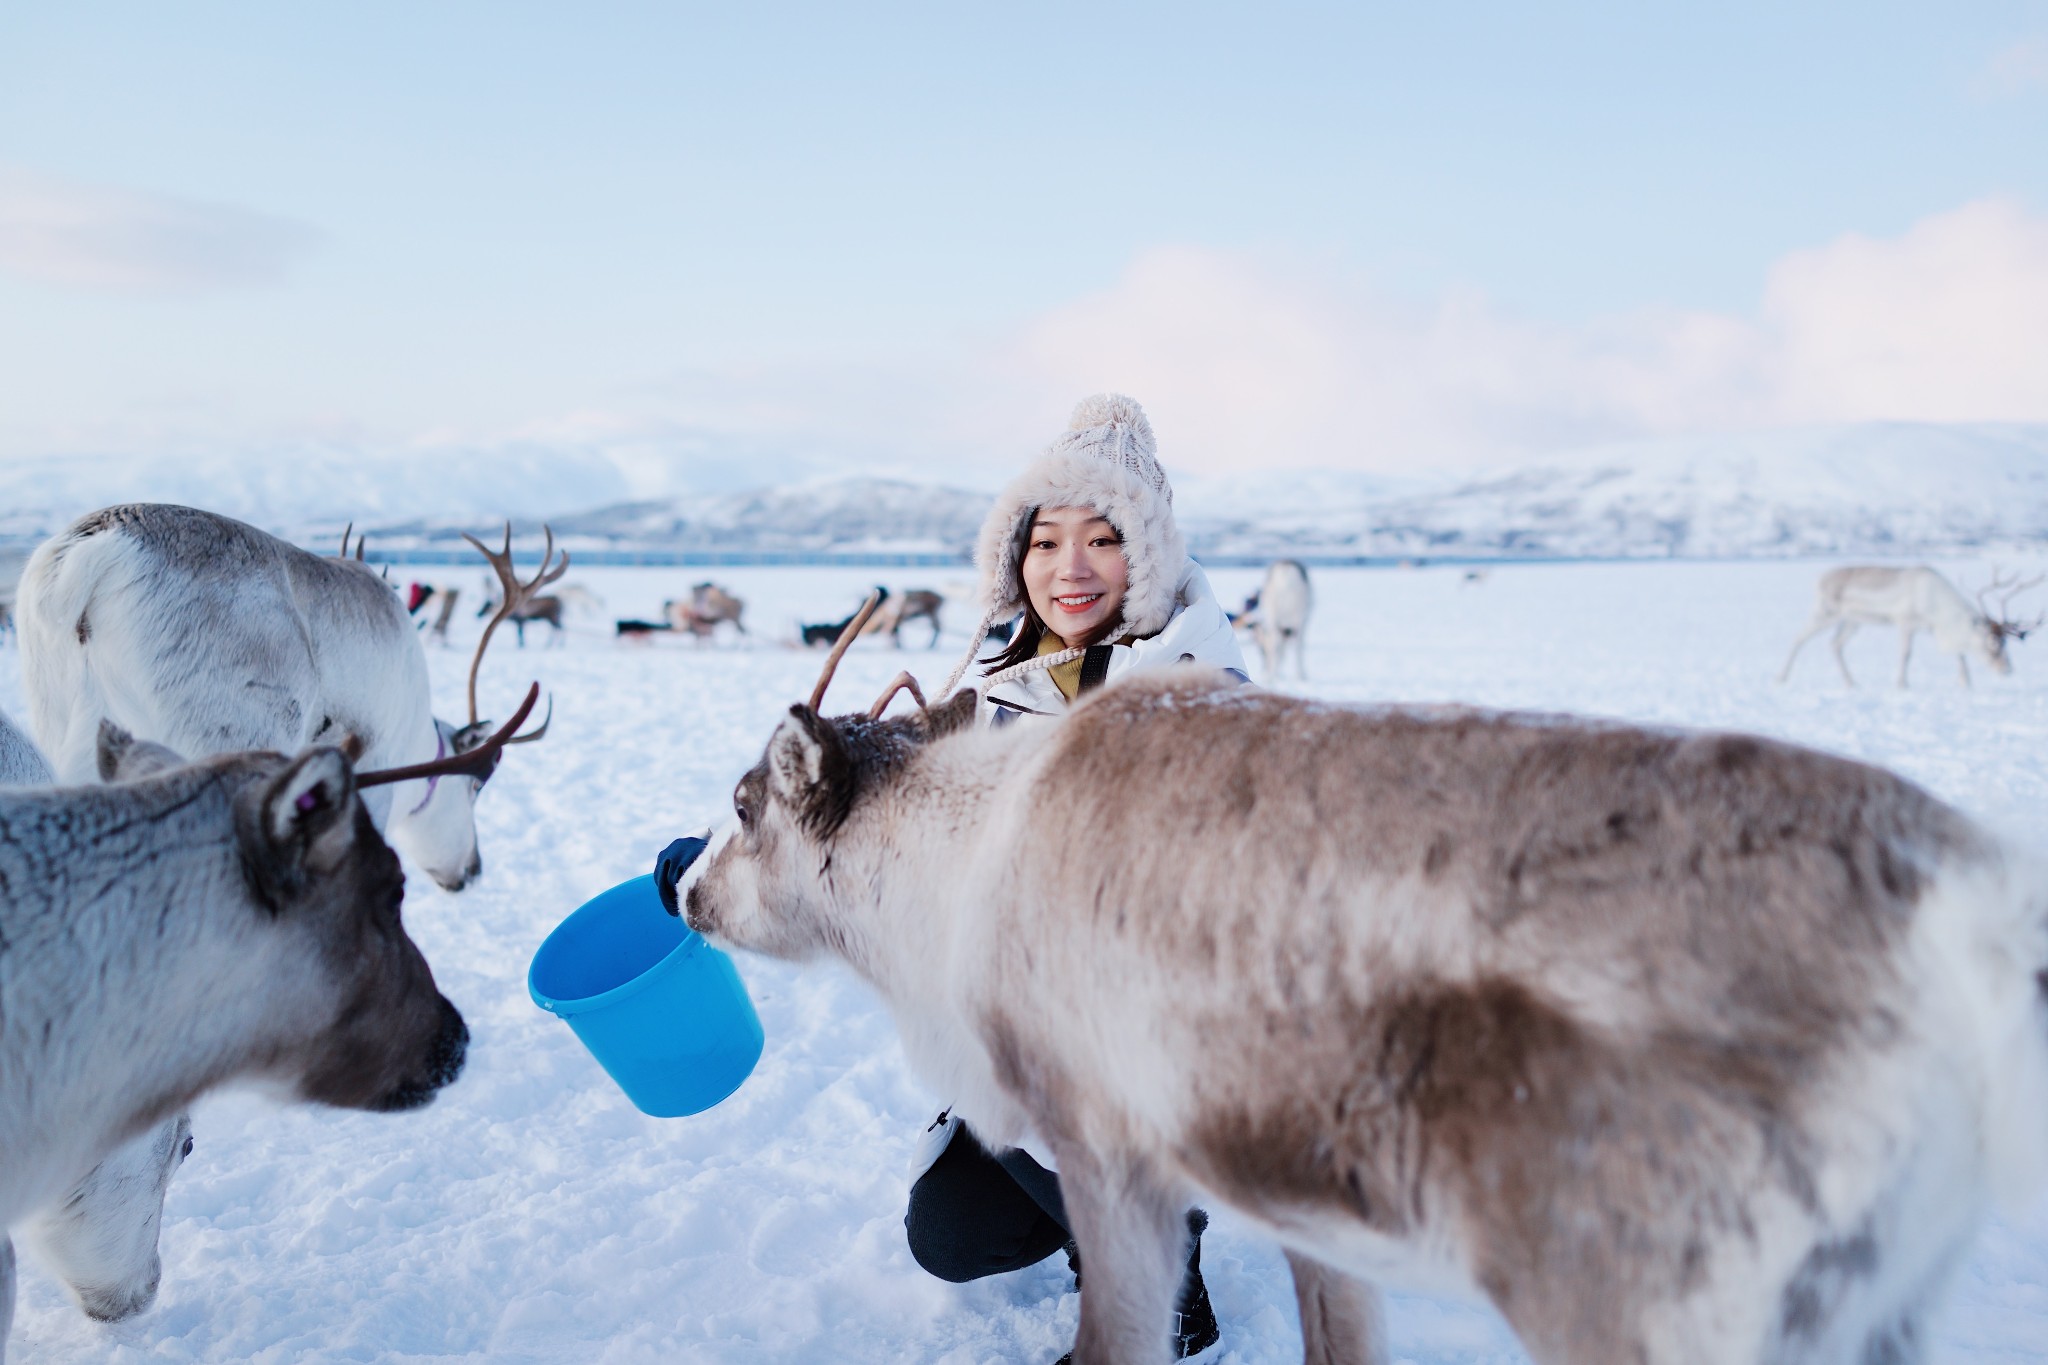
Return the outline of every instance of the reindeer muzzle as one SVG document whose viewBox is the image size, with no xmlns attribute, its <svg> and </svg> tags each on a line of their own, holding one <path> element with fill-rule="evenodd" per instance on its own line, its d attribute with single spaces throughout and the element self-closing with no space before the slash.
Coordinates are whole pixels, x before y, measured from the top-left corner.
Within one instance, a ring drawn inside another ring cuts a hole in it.
<svg viewBox="0 0 2048 1365">
<path fill-rule="evenodd" d="M 658 856 L 654 877 L 657 890 L 663 907 L 670 916 L 680 918 L 680 908 L 677 896 L 678 883 L 708 846 L 708 837 L 688 836 L 672 841 Z"/>
</svg>

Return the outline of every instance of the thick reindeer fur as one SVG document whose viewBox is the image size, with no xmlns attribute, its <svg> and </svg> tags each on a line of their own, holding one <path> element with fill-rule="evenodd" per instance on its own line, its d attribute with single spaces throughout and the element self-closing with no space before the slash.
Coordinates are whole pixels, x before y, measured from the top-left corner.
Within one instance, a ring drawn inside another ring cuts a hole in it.
<svg viewBox="0 0 2048 1365">
<path fill-rule="evenodd" d="M 297 1100 L 392 1111 L 423 1104 L 461 1069 L 468 1034 L 399 921 L 400 867 L 358 803 L 348 762 L 334 749 L 314 749 L 299 757 L 243 753 L 158 772 L 154 746 L 137 746 L 141 777 L 118 762 L 114 786 L 0 791 L 0 1144 L 0 1235 L 30 1220 L 60 1223 L 71 1215 L 66 1198 L 109 1152 L 176 1114 L 201 1094 L 238 1077 L 265 1081 Z M 74 1279 L 88 1310 L 116 1317 L 136 1305 L 96 1298 Z"/>
<path fill-rule="evenodd" d="M 359 741 L 364 768 L 406 766 L 458 745 L 458 730 L 432 717 L 423 646 L 393 588 L 361 561 L 313 554 L 231 518 L 175 505 L 136 504 L 93 512 L 38 548 L 25 569 L 19 593 L 23 674 L 33 727 L 61 781 L 80 784 L 109 776 L 101 761 L 125 762 L 130 775 L 178 764 L 178 753 L 199 756 L 249 750 L 295 752 L 313 742 Z M 156 1276 L 155 1232 L 173 1164 L 163 1154 L 183 1147 L 184 1119 L 169 1115 L 156 1130 L 123 1144 L 61 1201 L 62 1219 L 49 1225 L 51 1259 L 65 1270 L 87 1311 L 118 1302 L 134 1312 L 147 1305 Z M 445 888 L 460 888 L 480 870 L 472 811 L 474 783 L 414 781 L 367 789 L 360 800 L 369 817 Z M 143 739 L 126 760 L 130 733 Z"/>
<path fill-rule="evenodd" d="M 51 785 L 56 780 L 48 762 L 33 742 L 4 712 L 0 712 L 0 787 Z"/>
<path fill-rule="evenodd" d="M 433 759 L 456 739 L 456 729 L 433 718 L 424 650 L 401 601 L 375 569 L 356 560 L 313 554 L 228 517 L 171 504 L 113 506 L 86 516 L 36 550 L 19 591 L 23 664 L 31 727 L 63 782 L 91 781 L 99 724 L 103 719 L 190 757 L 255 749 L 288 752 L 354 735 L 364 769 L 405 766 Z M 467 782 L 442 783 L 431 800 L 424 780 L 365 790 L 363 800 L 378 826 L 442 886 L 459 889 L 480 870 Z"/>
<path fill-rule="evenodd" d="M 181 1119 L 162 1125 L 117 1151 L 52 1206 L 22 1224 L 19 1231 L 62 1278 L 84 1312 L 100 1320 L 118 1320 L 147 1308 L 154 1298 L 162 1271 L 157 1246 L 163 1200 L 170 1180 L 190 1148 L 190 1125 Z M 0 787 L 55 785 L 55 777 L 41 752 L 0 712 Z M 130 775 L 139 776 L 148 760 L 123 733 L 101 745 L 102 776 L 111 779 L 116 773 L 105 766 L 126 759 Z M 179 766 L 175 756 L 160 750 L 165 766 Z M 5 1317 L 0 1313 L 0 1346 L 5 1346 Z"/>
<path fill-rule="evenodd" d="M 1313 1273 L 1299 1283 L 1311 1361 L 1380 1360 L 1374 1282 L 1473 1291 L 1495 1304 L 1540 1364 L 1775 1365 L 1919 1360 L 1921 1320 L 1993 1200 L 2033 1189 L 2048 1147 L 2048 901 L 2040 871 L 1923 791 L 1881 770 L 1763 739 L 1452 709 L 1346 708 L 1245 691 L 1186 674 L 1113 684 L 1056 725 L 990 731 L 792 715 L 738 791 L 747 819 L 723 832 L 684 880 L 691 925 L 740 948 L 847 960 L 890 1004 L 914 1067 L 996 1144 L 1036 1135 L 1056 1154 L 1086 1266 L 1078 1365 L 1163 1359 L 1176 1241 L 1166 1216 L 1198 1191 L 1262 1225 Z"/>
</svg>

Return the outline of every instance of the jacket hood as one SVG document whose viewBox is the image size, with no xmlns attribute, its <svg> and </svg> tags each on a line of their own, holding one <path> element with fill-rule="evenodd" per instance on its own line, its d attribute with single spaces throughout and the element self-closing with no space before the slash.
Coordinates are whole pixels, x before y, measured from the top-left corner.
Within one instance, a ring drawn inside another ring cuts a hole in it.
<svg viewBox="0 0 2048 1365">
<path fill-rule="evenodd" d="M 1139 403 L 1120 394 L 1100 394 L 1083 400 L 1073 412 L 1067 431 L 1002 491 L 982 527 L 975 555 L 984 618 L 992 623 L 1018 615 L 1027 605 L 1018 592 L 1018 555 L 1026 518 L 1042 507 L 1087 506 L 1106 518 L 1118 531 L 1129 573 L 1121 625 L 1112 634 L 1150 635 L 1162 629 L 1173 614 L 1186 550 L 1173 513 L 1171 488 L 1157 460 L 1155 437 Z"/>
</svg>

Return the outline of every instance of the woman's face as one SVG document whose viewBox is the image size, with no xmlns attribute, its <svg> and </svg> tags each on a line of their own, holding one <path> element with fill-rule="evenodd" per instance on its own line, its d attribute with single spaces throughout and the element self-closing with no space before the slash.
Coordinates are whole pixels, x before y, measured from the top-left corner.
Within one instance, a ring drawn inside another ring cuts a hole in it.
<svg viewBox="0 0 2048 1365">
<path fill-rule="evenodd" d="M 1034 519 L 1021 571 L 1030 604 L 1051 633 L 1070 645 L 1119 616 L 1128 581 L 1128 568 L 1115 527 L 1092 509 L 1083 507 L 1040 508 Z"/>
</svg>

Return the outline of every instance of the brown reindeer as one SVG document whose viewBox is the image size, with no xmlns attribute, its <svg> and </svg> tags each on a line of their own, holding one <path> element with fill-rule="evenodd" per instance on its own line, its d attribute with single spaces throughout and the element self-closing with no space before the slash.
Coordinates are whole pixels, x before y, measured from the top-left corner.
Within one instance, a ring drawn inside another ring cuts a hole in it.
<svg viewBox="0 0 2048 1365">
<path fill-rule="evenodd" d="M 911 588 L 900 593 L 886 595 L 878 610 L 870 619 L 863 633 L 873 635 L 887 633 L 897 648 L 902 648 L 900 632 L 905 624 L 921 619 L 929 622 L 932 631 L 930 647 L 936 647 L 941 634 L 940 612 L 945 601 L 938 592 Z"/>
<path fill-rule="evenodd" d="M 1884 771 L 1765 739 L 1453 708 L 1346 707 L 1245 690 L 1195 670 L 1106 687 L 1056 725 L 977 730 L 971 693 L 904 718 L 819 712 L 837 650 L 809 704 L 794 706 L 735 791 L 735 815 L 677 887 L 688 923 L 721 942 L 786 958 L 841 958 L 885 997 L 914 1068 L 997 1145 L 1035 1135 L 1052 1146 L 1086 1272 L 1076 1362 L 1163 1362 L 1192 1197 L 1228 1204 L 1284 1245 L 1295 1272 L 1310 1362 L 1385 1361 L 1376 1285 L 1462 1286 L 1497 1307 L 1539 1365 L 1778 1365 L 1921 1360 L 1925 1318 L 1998 1191 L 2030 1188 L 2048 1154 L 2048 889 L 2035 865 L 1920 789 Z"/>
</svg>

